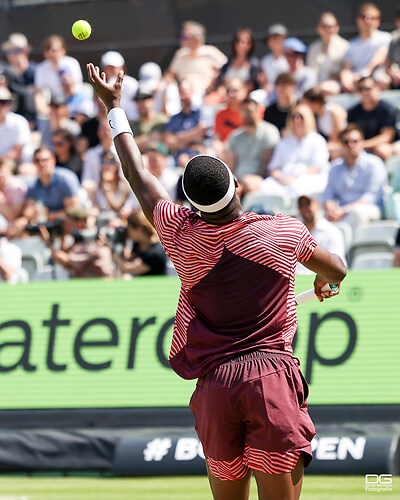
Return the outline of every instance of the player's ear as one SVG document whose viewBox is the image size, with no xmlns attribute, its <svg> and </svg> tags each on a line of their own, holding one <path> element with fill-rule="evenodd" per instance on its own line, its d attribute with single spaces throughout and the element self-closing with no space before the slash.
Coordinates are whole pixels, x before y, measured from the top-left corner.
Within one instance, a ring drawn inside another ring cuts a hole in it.
<svg viewBox="0 0 400 500">
<path fill-rule="evenodd" d="M 239 187 L 239 183 L 236 177 L 234 177 L 235 188 L 237 189 Z"/>
</svg>

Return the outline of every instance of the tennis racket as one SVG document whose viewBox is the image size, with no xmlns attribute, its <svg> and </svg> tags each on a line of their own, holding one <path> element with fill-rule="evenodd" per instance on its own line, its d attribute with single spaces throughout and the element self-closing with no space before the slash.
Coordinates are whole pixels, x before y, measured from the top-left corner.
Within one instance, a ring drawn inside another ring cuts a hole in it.
<svg viewBox="0 0 400 500">
<path fill-rule="evenodd" d="M 301 305 L 317 298 L 317 297 L 314 291 L 314 288 L 313 288 L 299 294 L 295 297 L 295 301 L 296 305 Z M 339 287 L 337 286 L 339 285 L 332 285 L 328 284 L 329 288 L 333 291 L 337 291 Z"/>
</svg>

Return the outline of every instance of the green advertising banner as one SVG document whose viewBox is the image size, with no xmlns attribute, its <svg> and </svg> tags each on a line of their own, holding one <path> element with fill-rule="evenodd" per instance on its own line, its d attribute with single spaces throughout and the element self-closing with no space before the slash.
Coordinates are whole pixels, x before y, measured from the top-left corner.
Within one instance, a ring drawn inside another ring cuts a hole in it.
<svg viewBox="0 0 400 500">
<path fill-rule="evenodd" d="M 150 278 L 137 278 L 132 281 L 74 280 L 59 282 L 41 282 L 1 287 L 0 334 L 0 409 L 142 407 L 187 406 L 196 381 L 183 381 L 170 369 L 167 361 L 179 291 L 179 280 L 170 277 Z M 299 327 L 295 339 L 295 354 L 301 361 L 302 370 L 310 384 L 310 404 L 400 404 L 400 312 L 399 297 L 400 269 L 381 271 L 349 273 L 339 296 L 322 303 L 315 301 L 298 307 Z M 300 275 L 296 280 L 296 294 L 312 287 L 313 277 Z"/>
</svg>

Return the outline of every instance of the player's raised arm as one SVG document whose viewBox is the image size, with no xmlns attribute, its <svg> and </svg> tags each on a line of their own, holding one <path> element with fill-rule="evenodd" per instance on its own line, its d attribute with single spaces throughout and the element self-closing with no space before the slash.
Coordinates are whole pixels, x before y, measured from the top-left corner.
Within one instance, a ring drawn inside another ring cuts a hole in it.
<svg viewBox="0 0 400 500">
<path fill-rule="evenodd" d="M 141 154 L 137 146 L 127 119 L 125 113 L 120 106 L 121 92 L 123 80 L 123 72 L 121 71 L 113 85 L 107 83 L 105 73 L 100 74 L 100 70 L 90 62 L 87 66 L 89 80 L 97 94 L 104 103 L 107 109 L 109 122 L 111 131 L 124 174 L 137 198 L 147 219 L 154 225 L 153 220 L 153 211 L 156 204 L 161 200 L 165 199 L 170 200 L 168 193 L 162 185 L 144 166 Z"/>
</svg>

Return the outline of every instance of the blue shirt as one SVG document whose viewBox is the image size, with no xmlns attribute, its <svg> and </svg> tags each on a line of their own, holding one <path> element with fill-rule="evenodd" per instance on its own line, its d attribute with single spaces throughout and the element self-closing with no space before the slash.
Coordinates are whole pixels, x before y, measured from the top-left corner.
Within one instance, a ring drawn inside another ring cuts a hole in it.
<svg viewBox="0 0 400 500">
<path fill-rule="evenodd" d="M 44 206 L 48 208 L 50 212 L 60 211 L 64 209 L 64 199 L 74 195 L 77 195 L 80 187 L 79 180 L 76 174 L 70 170 L 62 167 L 56 167 L 56 168 L 50 183 L 48 186 L 44 186 L 38 177 L 32 186 L 28 188 L 27 197 L 42 202 Z"/>
<path fill-rule="evenodd" d="M 198 125 L 200 118 L 200 110 L 191 110 L 190 114 L 184 114 L 181 110 L 181 112 L 171 117 L 169 122 L 166 126 L 165 131 L 167 132 L 176 133 L 182 131 L 189 130 L 193 128 Z"/>
<path fill-rule="evenodd" d="M 344 159 L 340 158 L 332 162 L 327 184 L 326 188 L 322 196 L 322 202 L 324 203 L 328 200 L 335 200 L 341 206 L 358 201 L 375 204 L 383 209 L 383 195 L 384 188 L 387 184 L 387 171 L 384 163 L 378 156 L 361 151 L 352 168 L 349 168 Z"/>
</svg>

